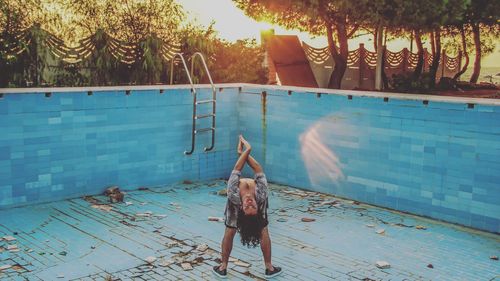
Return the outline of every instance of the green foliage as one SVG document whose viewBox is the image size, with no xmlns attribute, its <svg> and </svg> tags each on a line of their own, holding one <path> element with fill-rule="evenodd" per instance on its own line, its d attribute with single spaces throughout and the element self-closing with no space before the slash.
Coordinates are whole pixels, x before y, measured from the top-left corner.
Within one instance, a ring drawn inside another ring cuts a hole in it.
<svg viewBox="0 0 500 281">
<path fill-rule="evenodd" d="M 215 82 L 241 82 L 266 83 L 266 71 L 262 64 L 264 60 L 262 48 L 253 41 L 246 40 L 230 43 L 218 39 L 212 23 L 207 29 L 193 23 L 180 27 L 185 15 L 177 0 L 0 0 L 0 73 L 0 87 L 12 85 L 22 86 L 53 85 L 102 85 L 167 83 L 171 65 L 160 56 L 162 42 L 180 42 L 182 51 L 187 59 L 196 52 L 203 52 Z M 352 37 L 360 27 L 370 31 L 382 26 L 395 36 L 401 36 L 417 31 L 422 37 L 431 32 L 449 37 L 456 36 L 458 28 L 464 27 L 471 38 L 472 26 L 481 26 L 481 50 L 483 55 L 492 51 L 500 33 L 500 2 L 493 0 L 426 0 L 416 1 L 394 0 L 233 0 L 246 14 L 258 20 L 264 20 L 317 35 L 329 34 L 329 45 L 336 64 L 330 85 L 337 88 L 340 84 L 347 55 L 347 39 Z M 46 44 L 47 31 L 62 39 L 69 45 L 82 38 L 92 35 L 95 47 L 90 56 L 73 65 L 56 59 Z M 123 44 L 130 43 L 138 47 L 133 51 L 138 57 L 133 64 L 125 64 L 111 54 L 111 37 L 121 40 Z M 410 89 L 424 88 L 426 76 L 412 80 L 406 74 L 393 80 L 394 87 L 399 89 L 405 85 Z M 197 63 L 194 70 L 195 83 L 208 82 L 201 65 Z M 186 83 L 187 79 L 181 67 L 175 67 L 175 83 Z M 445 43 L 458 49 L 459 43 Z M 466 43 L 472 52 L 473 41 Z"/>
<path fill-rule="evenodd" d="M 411 93 L 417 93 L 421 94 L 424 93 L 428 93 L 432 91 L 432 89 L 430 86 L 430 81 L 433 79 L 431 74 L 427 72 L 420 75 L 418 79 L 414 78 L 412 73 L 408 72 L 403 73 L 394 75 L 389 80 L 390 89 L 396 92 Z"/>
<path fill-rule="evenodd" d="M 255 40 L 240 40 L 234 43 L 230 43 L 221 41 L 217 42 L 213 65 L 212 64 L 213 79 L 219 83 L 240 82 L 262 84 L 267 83 L 267 69 L 263 66 L 264 58 L 264 50 L 262 47 L 258 46 Z"/>
<path fill-rule="evenodd" d="M 150 35 L 143 40 L 139 43 L 137 52 L 140 54 L 142 59 L 137 61 L 134 66 L 134 70 L 132 76 L 132 80 L 140 84 L 150 84 L 159 83 L 160 74 L 163 72 L 163 68 L 162 59 L 160 51 L 161 51 L 162 42 L 159 38 L 154 35 Z"/>
<path fill-rule="evenodd" d="M 80 64 L 70 64 L 62 63 L 56 72 L 54 79 L 54 85 L 58 87 L 68 87 L 83 86 L 88 85 L 88 77 L 82 74 L 82 70 Z M 96 84 L 91 84 L 94 85 Z"/>
<path fill-rule="evenodd" d="M 109 49 L 110 47 L 110 39 L 103 29 L 98 29 L 94 35 L 93 38 L 96 48 L 84 62 L 80 63 L 82 71 L 88 78 L 89 83 L 92 85 L 105 85 L 116 84 L 118 81 L 114 75 L 118 70 L 119 61 L 112 55 Z"/>
<path fill-rule="evenodd" d="M 19 49 L 24 51 L 18 54 L 13 53 L 7 49 L 4 56 L 6 59 L 0 62 L 0 66 L 5 67 L 5 72 L 11 85 L 12 84 L 22 86 L 39 86 L 47 84 L 47 77 L 50 71 L 48 66 L 56 63 L 55 57 L 53 55 L 45 44 L 45 40 L 48 35 L 46 31 L 40 28 L 40 25 L 34 25 L 26 31 L 16 44 L 19 45 Z M 2 81 L 3 87 L 9 82 L 6 81 Z M 8 36 L 6 41 L 10 40 Z M 15 34 L 12 38 L 16 38 Z"/>
<path fill-rule="evenodd" d="M 55 57 L 51 52 L 46 40 L 49 34 L 37 24 L 28 29 L 23 42 L 25 50 L 18 55 L 10 55 L 6 52 L 2 53 L 1 67 L 9 75 L 2 75 L 1 86 L 67 86 L 141 84 L 168 83 L 168 78 L 170 63 L 165 61 L 161 54 L 161 48 L 164 41 L 154 33 L 147 36 L 137 43 L 137 47 L 134 51 L 138 58 L 133 64 L 127 64 L 120 62 L 120 58 L 115 57 L 111 51 L 113 39 L 102 29 L 98 29 L 90 39 L 95 47 L 88 57 L 77 63 L 68 63 Z M 215 82 L 239 82 L 266 83 L 266 72 L 262 64 L 264 59 L 263 50 L 256 42 L 247 40 L 230 43 L 218 39 L 212 25 L 206 28 L 191 23 L 175 36 L 179 37 L 182 43 L 182 50 L 187 60 L 196 52 L 202 52 L 207 60 L 208 66 Z M 204 83 L 209 82 L 200 64 L 196 63 L 194 73 L 195 83 Z M 175 67 L 175 73 L 177 78 L 175 83 L 188 83 L 184 71 L 181 67 Z"/>
<path fill-rule="evenodd" d="M 69 4 L 72 26 L 76 27 L 75 35 L 80 37 L 94 34 L 98 29 L 102 29 L 115 38 L 128 42 L 138 42 L 153 34 L 164 40 L 171 40 L 179 29 L 180 23 L 186 18 L 182 7 L 174 0 L 149 0 L 147 1 L 137 0 L 67 0 Z"/>
<path fill-rule="evenodd" d="M 181 49 L 186 59 L 190 59 L 195 52 L 201 52 L 204 56 L 213 79 L 214 83 L 244 82 L 249 83 L 267 83 L 267 74 L 266 70 L 262 64 L 264 60 L 264 49 L 257 44 L 255 40 L 242 40 L 232 43 L 218 39 L 212 25 L 206 28 L 193 24 L 187 25 L 182 32 L 181 42 L 183 42 Z M 208 83 L 209 81 L 201 64 L 198 60 L 194 65 L 194 74 L 192 78 L 194 83 Z M 175 83 L 187 83 L 187 79 L 181 66 L 179 64 L 174 70 Z M 188 67 L 190 67 L 190 61 L 188 61 Z"/>
</svg>

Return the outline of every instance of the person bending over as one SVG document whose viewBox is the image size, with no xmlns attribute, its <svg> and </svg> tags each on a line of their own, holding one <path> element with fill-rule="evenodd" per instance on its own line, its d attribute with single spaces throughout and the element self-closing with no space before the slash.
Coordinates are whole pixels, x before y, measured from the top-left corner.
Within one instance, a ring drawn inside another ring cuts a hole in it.
<svg viewBox="0 0 500 281">
<path fill-rule="evenodd" d="M 265 265 L 265 276 L 268 278 L 276 276 L 282 272 L 281 268 L 273 265 L 271 261 L 271 242 L 268 230 L 268 218 L 267 214 L 268 202 L 268 186 L 266 177 L 259 163 L 250 155 L 251 149 L 251 145 L 240 135 L 237 149 L 239 157 L 231 174 L 227 184 L 227 201 L 225 211 L 225 233 L 221 244 L 222 250 L 221 265 L 214 266 L 213 271 L 216 275 L 222 278 L 227 277 L 227 267 L 229 258 L 233 244 L 233 239 L 237 231 L 240 233 L 242 244 L 250 248 L 255 247 L 260 244 L 264 259 Z M 241 172 L 246 162 L 255 172 L 254 179 L 245 178 L 241 178 Z"/>
</svg>

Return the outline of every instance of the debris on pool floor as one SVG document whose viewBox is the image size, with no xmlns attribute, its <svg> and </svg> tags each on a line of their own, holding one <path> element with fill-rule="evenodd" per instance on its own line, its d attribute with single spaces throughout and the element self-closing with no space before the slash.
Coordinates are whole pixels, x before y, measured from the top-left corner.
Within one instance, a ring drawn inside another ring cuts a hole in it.
<svg viewBox="0 0 500 281">
<path fill-rule="evenodd" d="M 4 280 L 213 280 L 211 268 L 220 262 L 220 242 L 224 232 L 223 216 L 225 202 L 225 180 L 206 182 L 187 182 L 159 188 L 144 188 L 123 194 L 118 188 L 110 189 L 106 196 L 92 196 L 0 211 L 0 279 Z M 500 236 L 371 206 L 321 193 L 305 191 L 285 186 L 270 184 L 269 228 L 273 251 L 273 263 L 284 268 L 284 273 L 275 280 L 489 280 L 500 275 Z M 237 280 L 260 280 L 265 279 L 261 248 L 249 249 L 241 245 L 238 235 L 235 239 L 228 272 L 229 278 Z"/>
</svg>

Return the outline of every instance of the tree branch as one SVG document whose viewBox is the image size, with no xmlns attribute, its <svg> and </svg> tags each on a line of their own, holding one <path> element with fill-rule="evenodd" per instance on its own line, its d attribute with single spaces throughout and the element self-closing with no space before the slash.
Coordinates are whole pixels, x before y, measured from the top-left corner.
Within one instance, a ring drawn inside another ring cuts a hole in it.
<svg viewBox="0 0 500 281">
<path fill-rule="evenodd" d="M 351 38 L 354 34 L 359 28 L 360 26 L 357 24 L 353 26 L 350 32 L 349 33 L 348 31 L 347 38 Z"/>
</svg>

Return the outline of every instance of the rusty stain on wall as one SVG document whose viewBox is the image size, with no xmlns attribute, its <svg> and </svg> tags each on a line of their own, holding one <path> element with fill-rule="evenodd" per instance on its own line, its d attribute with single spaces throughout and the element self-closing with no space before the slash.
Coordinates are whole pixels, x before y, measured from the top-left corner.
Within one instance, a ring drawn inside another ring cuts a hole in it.
<svg viewBox="0 0 500 281">
<path fill-rule="evenodd" d="M 267 133 L 267 124 L 266 120 L 267 110 L 267 92 L 263 91 L 261 95 L 261 102 L 262 122 L 262 131 L 263 145 L 262 154 L 263 152 L 262 159 L 263 163 L 267 162 L 266 161 Z"/>
</svg>

